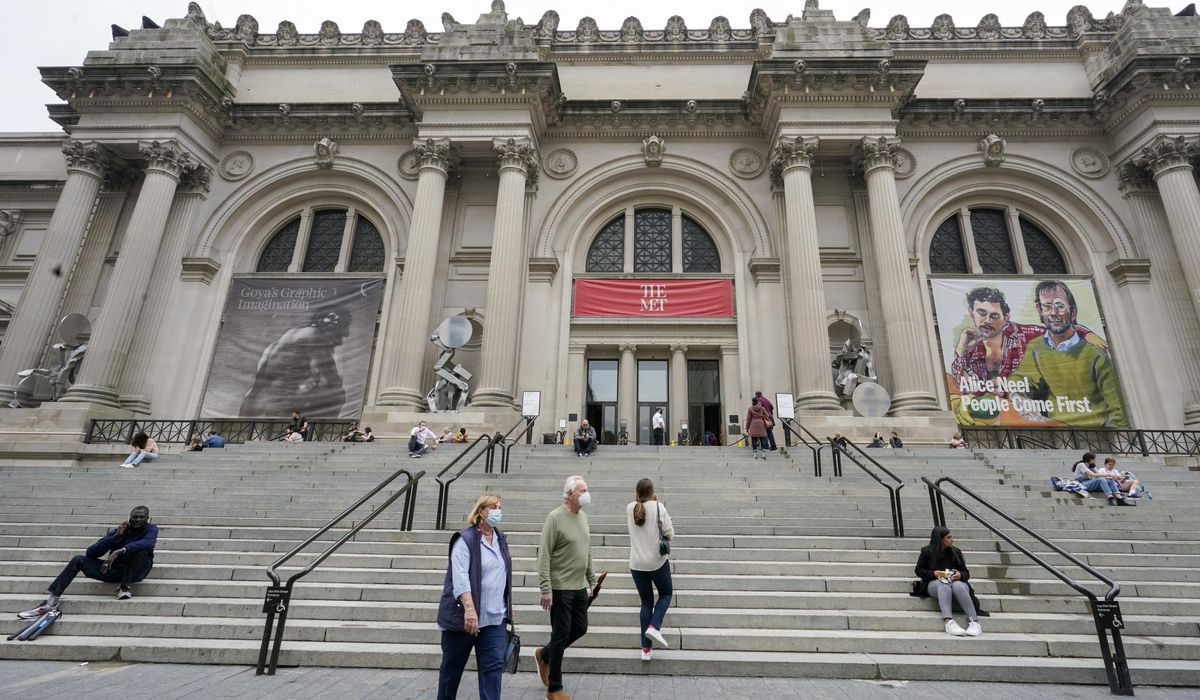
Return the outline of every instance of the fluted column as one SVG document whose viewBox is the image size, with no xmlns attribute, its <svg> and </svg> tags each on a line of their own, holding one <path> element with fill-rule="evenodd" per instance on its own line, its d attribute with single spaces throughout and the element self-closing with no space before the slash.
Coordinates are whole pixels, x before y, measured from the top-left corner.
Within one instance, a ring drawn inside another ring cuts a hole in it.
<svg viewBox="0 0 1200 700">
<path fill-rule="evenodd" d="M 807 411 L 840 412 L 841 408 L 832 387 L 824 294 L 817 225 L 811 176 L 817 138 L 798 138 L 781 140 L 775 148 L 774 166 L 780 173 L 784 185 L 786 256 L 786 286 L 788 293 L 788 319 L 795 384 L 794 388 L 796 407 Z"/>
<path fill-rule="evenodd" d="M 526 251 L 524 243 L 524 209 L 527 177 L 537 177 L 537 158 L 528 140 L 509 139 L 495 141 L 494 146 L 498 153 L 499 183 L 486 294 L 486 322 L 482 342 L 479 386 L 471 405 L 482 407 L 511 407 L 514 401 L 516 360 L 518 352 L 520 308 L 526 264 Z"/>
<path fill-rule="evenodd" d="M 59 319 L 56 315 L 78 251 L 86 232 L 103 179 L 107 156 L 98 143 L 71 141 L 62 146 L 67 165 L 67 177 L 42 243 L 26 281 L 0 350 L 0 395 L 11 398 L 19 371 L 37 366 Z"/>
<path fill-rule="evenodd" d="M 1200 315 L 1200 195 L 1194 175 L 1192 159 L 1200 154 L 1200 142 L 1179 137 L 1161 137 L 1143 150 L 1143 156 L 1140 163 L 1150 171 L 1158 188 L 1169 223 L 1172 236 L 1194 309 Z"/>
<path fill-rule="evenodd" d="M 741 434 L 745 434 L 746 427 L 743 423 L 743 419 L 750 403 L 742 396 L 740 376 L 740 360 L 738 348 L 734 346 L 722 346 L 720 350 L 720 381 L 722 389 L 722 403 L 724 411 L 721 417 L 721 423 L 723 427 L 724 439 L 723 444 L 730 445 L 741 437 L 728 435 L 730 416 L 735 416 L 735 422 L 741 426 Z"/>
<path fill-rule="evenodd" d="M 63 313 L 79 313 L 90 316 L 100 280 L 106 263 L 106 259 L 127 203 L 134 180 L 141 173 L 131 168 L 118 168 L 110 167 L 101 188 L 93 216 L 84 239 L 64 298 Z"/>
<path fill-rule="evenodd" d="M 621 422 L 625 422 L 629 435 L 630 444 L 636 443 L 638 436 L 636 391 L 637 381 L 636 345 L 626 343 L 619 346 L 620 354 L 618 377 L 618 434 L 619 434 Z"/>
<path fill-rule="evenodd" d="M 924 333 L 920 301 L 910 275 L 909 258 L 895 181 L 895 153 L 899 147 L 898 139 L 880 138 L 863 138 L 859 152 L 867 185 L 872 236 L 879 278 L 879 289 L 893 378 L 891 413 L 896 414 L 918 411 L 940 410 L 931 385 L 932 370 L 927 350 L 928 343 Z"/>
<path fill-rule="evenodd" d="M 688 421 L 687 362 L 686 355 L 689 346 L 681 344 L 672 344 L 670 348 L 672 353 L 669 366 L 670 378 L 668 411 L 669 417 L 669 432 L 666 438 L 667 444 L 679 434 L 682 429 L 682 424 Z M 695 426 L 689 426 L 690 430 L 695 431 Z"/>
<path fill-rule="evenodd" d="M 155 141 L 139 145 L 146 168 L 145 177 L 135 205 L 102 309 L 95 324 L 78 380 L 64 397 L 64 401 L 90 402 L 120 408 L 119 386 L 130 350 L 136 338 L 137 343 L 153 343 L 157 328 L 140 324 L 135 310 L 140 310 L 155 267 L 164 232 L 181 174 L 190 164 L 189 154 L 173 141 L 162 142 Z M 146 371 L 145 366 L 131 371 Z"/>
<path fill-rule="evenodd" d="M 404 272 L 391 297 L 387 341 L 382 347 L 387 354 L 381 385 L 385 387 L 378 397 L 377 404 L 402 406 L 423 409 L 425 404 L 421 381 L 425 370 L 424 361 L 429 343 L 431 305 L 433 297 L 433 281 L 441 228 L 444 199 L 451 158 L 450 142 L 446 139 L 425 139 L 414 142 L 419 157 L 419 176 L 406 254 Z"/>
<path fill-rule="evenodd" d="M 137 328 L 153 329 L 162 327 L 168 312 L 168 302 L 173 288 L 180 280 L 182 258 L 192 235 L 199 212 L 209 190 L 211 170 L 203 166 L 197 166 L 184 174 L 170 211 L 161 245 L 141 308 Z M 168 352 L 178 339 L 166 338 L 147 338 L 132 345 L 121 384 L 121 404 L 136 413 L 151 414 L 151 398 L 152 378 L 148 372 L 157 353 Z"/>
</svg>

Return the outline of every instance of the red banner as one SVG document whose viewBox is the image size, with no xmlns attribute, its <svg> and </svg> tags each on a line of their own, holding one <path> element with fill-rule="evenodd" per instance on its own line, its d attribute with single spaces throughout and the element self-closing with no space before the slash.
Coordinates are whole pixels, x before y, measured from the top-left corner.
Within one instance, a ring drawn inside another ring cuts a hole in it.
<svg viewBox="0 0 1200 700">
<path fill-rule="evenodd" d="M 591 279 L 577 279 L 575 283 L 573 316 L 662 317 L 700 316 L 705 317 L 730 317 L 734 316 L 733 295 L 733 281 L 729 279 L 630 280 L 624 279 L 605 280 Z"/>
</svg>

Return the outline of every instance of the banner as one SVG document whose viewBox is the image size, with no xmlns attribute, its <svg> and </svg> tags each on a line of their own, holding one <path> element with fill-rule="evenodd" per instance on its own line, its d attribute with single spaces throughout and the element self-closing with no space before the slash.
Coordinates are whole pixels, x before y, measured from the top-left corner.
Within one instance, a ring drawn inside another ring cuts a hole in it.
<svg viewBox="0 0 1200 700">
<path fill-rule="evenodd" d="M 734 316 L 733 295 L 733 281 L 729 279 L 677 280 L 577 279 L 575 283 L 573 316 L 620 316 L 683 317 L 687 316 L 730 317 Z"/>
<path fill-rule="evenodd" d="M 931 282 L 944 368 L 951 404 L 960 425 L 1015 427 L 1062 427 L 1093 428 L 1128 427 L 1128 419 L 1091 280 L 1018 279 L 1010 278 L 936 279 Z"/>
<path fill-rule="evenodd" d="M 363 401 L 383 280 L 356 278 L 316 279 L 235 278 L 230 289 L 201 411 L 202 418 L 285 417 L 297 409 L 307 418 L 357 418 Z"/>
</svg>

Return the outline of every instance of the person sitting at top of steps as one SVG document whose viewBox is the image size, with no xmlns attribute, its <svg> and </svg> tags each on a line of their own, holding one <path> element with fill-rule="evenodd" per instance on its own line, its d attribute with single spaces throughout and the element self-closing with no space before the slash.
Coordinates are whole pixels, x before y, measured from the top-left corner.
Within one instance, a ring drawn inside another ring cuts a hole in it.
<svg viewBox="0 0 1200 700">
<path fill-rule="evenodd" d="M 428 428 L 427 422 L 422 420 L 419 424 L 410 431 L 410 438 L 408 443 L 409 457 L 420 458 L 425 452 L 437 448 L 437 443 L 438 435 Z"/>
<path fill-rule="evenodd" d="M 140 432 L 135 435 L 131 441 L 131 445 L 133 450 L 120 466 L 126 468 L 134 468 L 144 461 L 152 461 L 158 458 L 159 454 L 159 449 L 157 443 L 144 432 Z"/>
<path fill-rule="evenodd" d="M 883 437 L 881 433 L 877 431 L 874 435 L 872 441 L 866 446 L 869 448 L 884 448 L 886 444 Z"/>
<path fill-rule="evenodd" d="M 1087 451 L 1074 466 L 1074 478 L 1082 485 L 1085 490 L 1090 492 L 1103 491 L 1109 500 L 1110 505 L 1129 506 L 1135 505 L 1126 501 L 1118 482 L 1109 476 L 1095 469 L 1096 454 Z"/>
<path fill-rule="evenodd" d="M 1120 490 L 1125 493 L 1128 498 L 1139 498 L 1143 496 L 1139 489 L 1139 482 L 1132 474 L 1127 471 L 1123 471 L 1117 468 L 1115 458 L 1109 457 L 1104 460 L 1104 466 L 1097 472 L 1103 474 L 1116 482 Z"/>
<path fill-rule="evenodd" d="M 150 522 L 149 511 L 145 505 L 139 505 L 132 510 L 128 520 L 109 530 L 106 535 L 87 548 L 84 554 L 74 556 L 48 588 L 48 596 L 42 604 L 30 610 L 18 613 L 20 619 L 36 619 L 59 605 L 60 599 L 77 574 L 82 573 L 89 578 L 108 583 L 119 583 L 116 599 L 123 600 L 133 597 L 129 585 L 144 580 L 152 570 L 155 544 L 158 536 L 158 527 Z"/>
<path fill-rule="evenodd" d="M 224 438 L 220 435 L 218 430 L 214 429 L 209 431 L 202 443 L 202 447 L 207 448 L 224 448 L 226 444 Z"/>
<path fill-rule="evenodd" d="M 896 431 L 892 431 L 891 436 L 889 442 L 890 447 L 895 448 L 901 448 L 904 446 L 902 440 L 898 435 Z"/>
<path fill-rule="evenodd" d="M 577 457 L 589 457 L 596 447 L 597 439 L 595 428 L 591 427 L 587 419 L 584 419 L 579 426 L 573 438 L 573 443 Z"/>
<path fill-rule="evenodd" d="M 949 447 L 952 449 L 965 449 L 967 446 L 961 434 L 956 432 L 949 442 Z"/>
<path fill-rule="evenodd" d="M 968 582 L 970 575 L 961 550 L 954 546 L 953 534 L 945 526 L 937 526 L 932 529 L 929 544 L 921 549 L 914 572 L 921 580 L 914 585 L 914 594 L 920 596 L 926 595 L 937 600 L 943 619 L 946 632 L 954 636 L 980 636 L 982 632 L 975 603 Z M 969 623 L 965 631 L 954 619 L 951 608 L 955 602 L 966 615 Z"/>
</svg>

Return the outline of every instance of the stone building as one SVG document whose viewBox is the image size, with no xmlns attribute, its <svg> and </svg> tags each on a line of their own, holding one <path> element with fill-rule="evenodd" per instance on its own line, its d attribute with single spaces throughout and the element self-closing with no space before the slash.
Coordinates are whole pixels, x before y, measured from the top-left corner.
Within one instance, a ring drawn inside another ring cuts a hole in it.
<svg viewBox="0 0 1200 700">
<path fill-rule="evenodd" d="M 230 290 L 241 281 L 382 280 L 378 315 L 362 361 L 337 358 L 347 408 L 397 432 L 425 407 L 438 351 L 428 336 L 445 317 L 465 315 L 476 333 L 453 359 L 471 373 L 472 403 L 449 423 L 508 424 L 523 391 L 540 390 L 543 426 L 590 417 L 609 438 L 626 426 L 632 441 L 646 441 L 650 411 L 666 407 L 670 431 L 732 438 L 754 391 L 792 393 L 797 412 L 862 434 L 891 425 L 932 439 L 954 431 L 956 396 L 947 371 L 956 341 L 939 328 L 931 284 L 937 280 L 1079 280 L 1095 289 L 1090 313 L 1103 313 L 1103 334 L 1131 426 L 1200 428 L 1200 197 L 1195 168 L 1200 146 L 1200 19 L 1135 2 L 1103 19 L 1079 5 L 1057 27 L 1035 12 L 1019 28 L 942 14 L 928 27 L 912 27 L 903 15 L 875 24 L 867 10 L 847 20 L 809 0 L 801 15 L 773 19 L 756 9 L 740 29 L 723 16 L 691 28 L 677 15 L 659 29 L 633 18 L 604 31 L 589 17 L 567 28 L 551 10 L 533 25 L 516 18 L 498 1 L 471 23 L 444 14 L 440 33 L 414 19 L 401 31 L 369 20 L 356 32 L 327 21 L 312 35 L 285 21 L 270 29 L 244 14 L 230 28 L 208 20 L 193 2 L 185 17 L 130 31 L 74 66 L 40 69 L 60 100 L 48 109 L 64 133 L 0 135 L 0 391 L 13 392 L 19 370 L 44 365 L 57 318 L 77 312 L 91 319 L 90 345 L 74 384 L 58 403 L 0 413 L 0 432 L 77 434 L 90 416 L 220 416 L 204 408 L 213 377 L 249 387 L 257 377 L 217 358 Z M 835 389 L 831 360 L 857 327 L 892 403 L 888 419 L 858 419 Z"/>
</svg>

